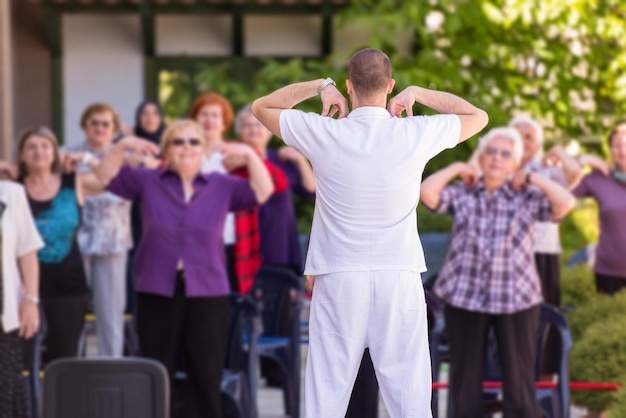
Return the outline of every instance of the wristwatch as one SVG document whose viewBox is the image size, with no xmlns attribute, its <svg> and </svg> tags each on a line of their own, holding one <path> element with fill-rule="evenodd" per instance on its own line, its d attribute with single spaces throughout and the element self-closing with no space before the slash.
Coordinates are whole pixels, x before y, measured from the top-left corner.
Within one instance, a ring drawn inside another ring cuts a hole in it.
<svg viewBox="0 0 626 418">
<path fill-rule="evenodd" d="M 318 96 L 320 93 L 321 95 L 322 90 L 326 87 L 331 84 L 335 86 L 336 86 L 336 84 L 334 80 L 328 76 L 317 89 Z"/>
</svg>

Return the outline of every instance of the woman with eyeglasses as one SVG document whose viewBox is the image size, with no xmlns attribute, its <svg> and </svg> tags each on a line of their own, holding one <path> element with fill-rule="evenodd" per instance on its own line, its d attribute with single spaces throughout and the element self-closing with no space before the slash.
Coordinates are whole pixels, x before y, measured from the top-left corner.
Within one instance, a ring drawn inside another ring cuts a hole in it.
<svg viewBox="0 0 626 418">
<path fill-rule="evenodd" d="M 433 290 L 446 304 L 445 315 L 450 347 L 450 386 L 448 405 L 450 417 L 483 417 L 482 383 L 488 331 L 493 327 L 498 345 L 504 384 L 504 416 L 536 417 L 534 372 L 539 305 L 542 301 L 541 283 L 534 265 L 534 229 L 537 221 L 558 221 L 567 214 L 576 201 L 568 190 L 546 177 L 524 170 L 516 171 L 523 154 L 522 138 L 514 128 L 494 128 L 481 139 L 477 152 L 480 171 L 465 163 L 455 163 L 429 176 L 421 185 L 421 200 L 430 210 L 453 216 L 453 227 L 449 249 Z M 462 180 L 448 185 L 457 176 Z"/>
<path fill-rule="evenodd" d="M 124 313 L 126 302 L 126 272 L 128 252 L 132 245 L 130 221 L 131 203 L 108 192 L 85 197 L 82 216 L 82 223 L 78 237 L 79 246 L 85 265 L 88 282 L 91 286 L 94 311 L 96 318 L 96 331 L 99 356 L 122 356 L 124 340 Z M 94 103 L 84 110 L 80 122 L 87 140 L 78 147 L 68 148 L 68 151 L 84 153 L 84 161 L 76 167 L 78 173 L 91 172 L 90 160 L 100 160 L 111 148 L 116 135 L 120 130 L 119 116 L 113 107 L 104 103 Z"/>
<path fill-rule="evenodd" d="M 22 365 L 23 339 L 30 339 L 38 332 L 40 325 L 40 317 L 38 307 L 39 300 L 37 251 L 44 246 L 38 233 L 29 209 L 26 195 L 22 186 L 11 181 L 0 181 L 0 396 L 0 417 L 25 418 L 31 417 L 29 396 L 22 375 Z"/>
<path fill-rule="evenodd" d="M 206 139 L 205 152 L 201 172 L 206 173 L 216 172 L 246 178 L 248 174 L 242 161 L 235 157 L 226 158 L 222 151 L 232 145 L 238 147 L 242 146 L 232 141 L 226 141 L 224 137 L 231 127 L 234 117 L 232 107 L 226 98 L 216 93 L 210 92 L 199 96 L 193 103 L 189 112 L 189 117 L 198 123 L 204 130 Z M 258 214 L 257 208 L 227 214 L 224 232 L 224 244 L 230 285 L 233 292 L 247 293 L 253 286 L 255 276 L 262 262 Z M 282 171 L 269 161 L 263 160 L 264 164 L 270 175 L 274 184 L 275 193 L 279 193 L 287 189 L 288 185 L 287 179 Z"/>
<path fill-rule="evenodd" d="M 227 213 L 255 207 L 266 200 L 273 191 L 272 181 L 261 160 L 251 148 L 240 144 L 218 149 L 226 157 L 244 161 L 250 179 L 242 179 L 218 173 L 203 174 L 201 170 L 206 142 L 204 130 L 190 119 L 172 123 L 163 135 L 161 146 L 166 168 L 158 169 L 122 167 L 125 152 L 131 150 L 144 154 L 155 154 L 160 151 L 152 143 L 132 137 L 124 138 L 108 152 L 94 172 L 111 193 L 139 203 L 142 216 L 143 236 L 136 253 L 137 326 L 143 355 L 161 361 L 168 369 L 172 382 L 180 353 L 184 350 L 190 387 L 190 412 L 187 417 L 222 417 L 220 385 L 225 357 L 229 315 L 229 289 L 223 242 L 223 231 Z"/>
<path fill-rule="evenodd" d="M 582 164 L 589 166 L 594 170 L 583 177 L 579 184 L 574 187 L 573 192 L 577 198 L 589 197 L 595 199 L 599 208 L 600 237 L 596 250 L 594 268 L 596 287 L 599 292 L 611 295 L 626 287 L 626 259 L 622 250 L 626 247 L 626 183 L 626 120 L 617 124 L 608 136 L 608 143 L 610 150 L 610 161 L 606 162 L 593 155 L 583 155 L 580 159 Z"/>
<path fill-rule="evenodd" d="M 89 293 L 83 261 L 78 247 L 77 236 L 81 221 L 81 207 L 86 196 L 104 191 L 93 173 L 63 173 L 57 139 L 49 129 L 41 127 L 36 129 L 28 129 L 21 134 L 18 144 L 18 161 L 19 181 L 24 185 L 28 198 L 28 202 L 38 230 L 46 245 L 37 255 L 40 273 L 39 292 L 48 327 L 44 343 L 46 348 L 43 354 L 43 359 L 45 363 L 61 357 L 75 357 L 78 353 L 78 345 L 82 333 L 89 300 Z"/>
</svg>

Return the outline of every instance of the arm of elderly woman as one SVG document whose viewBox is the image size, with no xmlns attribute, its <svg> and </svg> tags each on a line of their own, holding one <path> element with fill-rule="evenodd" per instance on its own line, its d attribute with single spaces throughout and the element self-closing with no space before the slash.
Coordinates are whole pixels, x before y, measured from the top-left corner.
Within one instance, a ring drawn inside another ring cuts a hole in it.
<svg viewBox="0 0 626 418">
<path fill-rule="evenodd" d="M 119 141 L 107 152 L 98 165 L 94 167 L 94 173 L 105 188 L 109 183 L 119 172 L 125 160 L 126 151 L 133 151 L 139 154 L 150 155 L 157 155 L 160 151 L 159 147 L 152 142 L 128 135 Z"/>
<path fill-rule="evenodd" d="M 40 323 L 38 306 L 36 300 L 34 300 L 39 293 L 38 287 L 39 277 L 39 265 L 37 257 L 37 251 L 32 251 L 22 256 L 18 257 L 18 262 L 21 273 L 25 295 L 32 296 L 29 298 L 22 298 L 19 309 L 19 335 L 24 338 L 29 339 L 37 332 Z"/>
<path fill-rule="evenodd" d="M 469 164 L 457 162 L 433 174 L 422 182 L 420 193 L 420 199 L 425 206 L 432 210 L 436 210 L 439 205 L 441 192 L 450 181 L 459 175 L 464 182 L 471 187 L 475 186 L 478 180 L 479 174 L 478 170 Z"/>
<path fill-rule="evenodd" d="M 559 221 L 574 207 L 576 200 L 571 192 L 556 182 L 537 173 L 532 173 L 521 170 L 516 172 L 512 182 L 514 186 L 522 184 L 533 185 L 542 191 L 552 206 L 552 217 L 553 221 Z"/>
<path fill-rule="evenodd" d="M 243 144 L 227 144 L 219 150 L 223 155 L 225 161 L 240 160 L 244 161 L 249 174 L 249 184 L 255 195 L 257 201 L 261 204 L 265 202 L 274 191 L 274 186 L 269 173 L 261 159 L 251 147 Z"/>
</svg>

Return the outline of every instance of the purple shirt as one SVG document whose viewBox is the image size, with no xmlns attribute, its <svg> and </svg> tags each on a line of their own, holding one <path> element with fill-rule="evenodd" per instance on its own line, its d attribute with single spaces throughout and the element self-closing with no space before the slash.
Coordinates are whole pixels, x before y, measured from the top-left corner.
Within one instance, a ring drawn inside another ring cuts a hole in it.
<svg viewBox="0 0 626 418">
<path fill-rule="evenodd" d="M 279 159 L 276 150 L 267 149 L 267 159 L 277 167 L 282 169 L 288 180 L 289 186 L 284 192 L 272 194 L 269 200 L 259 208 L 259 217 L 261 248 L 264 264 L 271 265 L 289 266 L 302 273 L 303 263 L 299 240 L 296 215 L 294 209 L 293 196 L 292 192 L 306 199 L 315 199 L 315 193 L 310 193 L 303 188 L 299 171 L 296 165 L 292 162 L 284 162 Z"/>
<path fill-rule="evenodd" d="M 534 261 L 533 239 L 535 221 L 549 221 L 552 217 L 552 207 L 544 194 L 534 187 L 515 192 L 507 182 L 489 197 L 481 180 L 473 190 L 461 181 L 448 186 L 441 192 L 437 212 L 454 215 L 453 228 L 449 250 L 435 285 L 435 292 L 450 305 L 471 311 L 495 314 L 503 314 L 519 312 L 542 302 L 542 292 Z"/>
<path fill-rule="evenodd" d="M 598 172 L 592 172 L 584 177 L 581 181 L 572 191 L 577 198 L 592 197 L 598 202 L 599 211 L 600 231 L 599 242 L 596 251 L 596 259 L 594 270 L 601 274 L 618 277 L 626 278 L 626 258 L 623 253 L 626 246 L 626 184 L 619 182 L 611 176 L 605 176 Z"/>
<path fill-rule="evenodd" d="M 187 297 L 198 297 L 221 296 L 229 294 L 223 239 L 223 231 L 226 214 L 230 211 L 235 211 L 253 207 L 258 204 L 247 180 L 215 173 L 197 175 L 193 182 L 195 191 L 189 202 L 185 202 L 181 179 L 175 172 L 168 170 L 152 170 L 125 166 L 107 187 L 109 191 L 130 200 L 139 202 L 142 222 L 143 234 L 135 255 L 136 279 L 136 291 L 172 297 L 174 293 L 178 261 L 182 260 L 185 272 L 186 292 Z"/>
</svg>

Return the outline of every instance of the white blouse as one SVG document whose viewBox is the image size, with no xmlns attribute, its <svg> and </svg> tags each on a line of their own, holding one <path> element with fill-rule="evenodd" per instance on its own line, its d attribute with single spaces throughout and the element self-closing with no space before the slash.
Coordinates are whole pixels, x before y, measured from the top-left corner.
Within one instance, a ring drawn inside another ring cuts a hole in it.
<svg viewBox="0 0 626 418">
<path fill-rule="evenodd" d="M 23 186 L 9 181 L 0 181 L 0 202 L 4 203 L 5 207 L 2 219 L 2 260 L 3 310 L 1 314 L 0 326 L 6 334 L 19 328 L 19 307 L 23 292 L 22 280 L 18 263 L 18 258 L 36 250 L 43 248 L 44 243 L 38 232 L 31 213 Z"/>
</svg>

